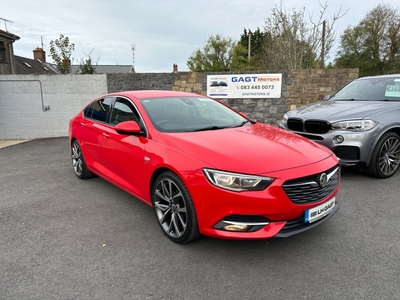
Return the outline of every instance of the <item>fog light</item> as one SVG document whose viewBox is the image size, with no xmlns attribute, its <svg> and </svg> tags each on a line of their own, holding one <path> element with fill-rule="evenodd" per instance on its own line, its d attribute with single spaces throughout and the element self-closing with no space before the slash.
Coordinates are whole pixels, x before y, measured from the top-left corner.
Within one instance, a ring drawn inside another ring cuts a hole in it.
<svg viewBox="0 0 400 300">
<path fill-rule="evenodd" d="M 223 229 L 229 231 L 244 231 L 248 230 L 250 226 L 245 224 L 231 224 L 224 226 Z"/>
<path fill-rule="evenodd" d="M 335 135 L 334 141 L 335 139 L 335 142 L 339 144 L 342 143 L 343 143 L 344 139 L 344 137 L 340 135 L 336 136 Z"/>
</svg>

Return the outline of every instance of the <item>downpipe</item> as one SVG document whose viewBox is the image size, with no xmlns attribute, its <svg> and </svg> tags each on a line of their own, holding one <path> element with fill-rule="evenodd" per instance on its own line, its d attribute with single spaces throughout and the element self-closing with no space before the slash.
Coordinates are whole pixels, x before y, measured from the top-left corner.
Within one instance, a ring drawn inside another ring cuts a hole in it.
<svg viewBox="0 0 400 300">
<path fill-rule="evenodd" d="M 43 112 L 50 110 L 50 105 L 45 105 L 44 102 L 43 93 L 42 84 L 40 80 L 36 79 L 31 79 L 33 80 L 0 80 L 0 82 L 38 82 L 40 87 L 40 91 L 41 99 L 42 108 Z"/>
</svg>

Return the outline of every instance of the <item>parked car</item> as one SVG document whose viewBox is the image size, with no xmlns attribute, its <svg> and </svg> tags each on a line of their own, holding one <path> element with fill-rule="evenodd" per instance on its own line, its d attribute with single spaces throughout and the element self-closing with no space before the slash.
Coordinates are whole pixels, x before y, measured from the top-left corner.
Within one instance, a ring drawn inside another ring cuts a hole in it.
<svg viewBox="0 0 400 300">
<path fill-rule="evenodd" d="M 378 178 L 389 178 L 399 169 L 400 152 L 400 74 L 392 75 L 373 76 L 360 78 L 349 83 L 332 95 L 327 97 L 327 101 L 323 101 L 303 106 L 287 113 L 279 123 L 280 127 L 301 135 L 321 144 L 332 150 L 338 158 L 341 165 L 357 167 Z"/>
<path fill-rule="evenodd" d="M 328 149 L 298 135 L 270 126 L 252 121 L 226 105 L 208 97 L 189 93 L 169 91 L 131 91 L 105 95 L 91 102 L 69 122 L 69 138 L 73 169 L 79 179 L 89 178 L 95 174 L 119 187 L 154 208 L 156 218 L 164 234 L 175 243 L 188 243 L 203 234 L 211 237 L 231 239 L 258 239 L 290 236 L 312 228 L 328 220 L 339 208 L 336 197 L 340 184 L 340 170 L 336 156 Z"/>
</svg>

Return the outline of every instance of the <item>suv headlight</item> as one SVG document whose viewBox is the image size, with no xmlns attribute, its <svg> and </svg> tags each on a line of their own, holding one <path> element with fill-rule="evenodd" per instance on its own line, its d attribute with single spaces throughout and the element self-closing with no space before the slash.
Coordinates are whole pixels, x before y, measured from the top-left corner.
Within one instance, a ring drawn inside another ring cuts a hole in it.
<svg viewBox="0 0 400 300">
<path fill-rule="evenodd" d="M 379 123 L 372 120 L 347 120 L 343 121 L 337 122 L 331 124 L 332 129 L 335 130 L 339 130 L 358 131 L 368 131 L 374 128 L 374 127 Z"/>
<path fill-rule="evenodd" d="M 282 123 L 286 125 L 287 125 L 287 123 L 289 115 L 288 113 L 285 113 L 283 117 L 282 118 Z"/>
<path fill-rule="evenodd" d="M 269 186 L 274 180 L 274 178 L 257 176 L 226 172 L 217 170 L 207 169 L 203 169 L 207 179 L 214 185 L 218 187 L 234 191 L 256 191 L 263 190 Z"/>
</svg>

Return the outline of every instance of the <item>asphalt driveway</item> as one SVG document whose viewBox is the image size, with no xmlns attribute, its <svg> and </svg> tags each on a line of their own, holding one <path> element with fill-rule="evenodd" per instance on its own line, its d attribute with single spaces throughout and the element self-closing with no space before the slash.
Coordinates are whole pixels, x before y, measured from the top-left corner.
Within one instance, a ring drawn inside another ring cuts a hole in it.
<svg viewBox="0 0 400 300">
<path fill-rule="evenodd" d="M 341 190 L 338 197 L 341 207 L 337 214 L 324 224 L 307 232 L 285 239 L 274 239 L 259 241 L 225 241 L 205 237 L 184 246 L 171 243 L 161 232 L 151 208 L 100 178 L 94 178 L 83 181 L 77 179 L 72 170 L 67 138 L 34 140 L 0 149 L 0 299 L 207 299 L 400 299 L 400 172 L 390 179 L 380 180 L 371 178 L 350 170 L 343 170 Z"/>
</svg>

